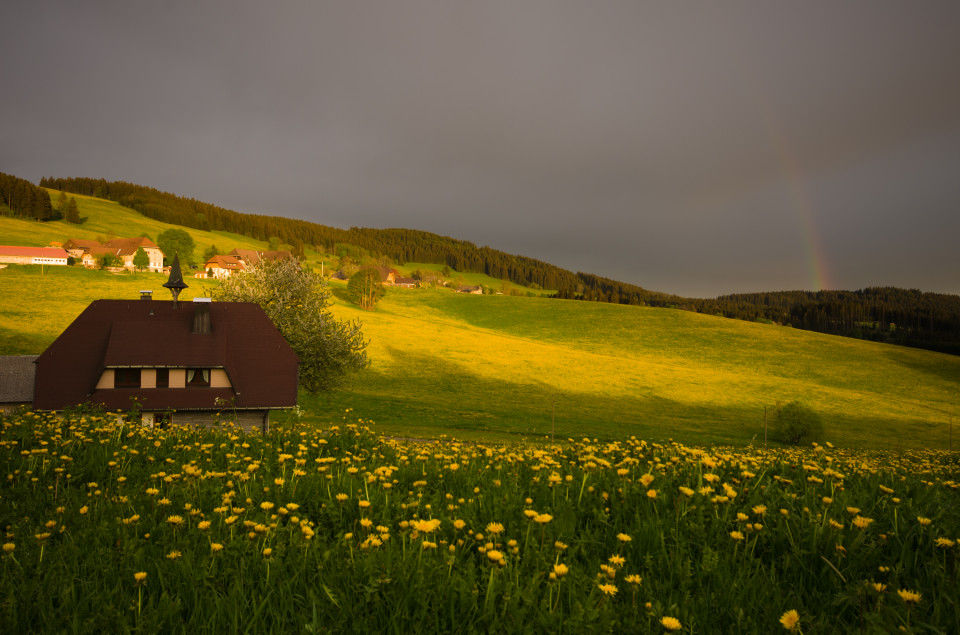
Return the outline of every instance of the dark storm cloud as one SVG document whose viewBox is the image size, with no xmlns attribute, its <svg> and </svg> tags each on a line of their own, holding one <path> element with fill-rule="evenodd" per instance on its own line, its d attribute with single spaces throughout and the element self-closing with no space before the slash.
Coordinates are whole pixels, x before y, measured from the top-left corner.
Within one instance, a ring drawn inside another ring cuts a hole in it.
<svg viewBox="0 0 960 635">
<path fill-rule="evenodd" d="M 172 4 L 23 2 L 4 9 L 6 23 L 19 26 L 0 40 L 0 76 L 4 81 L 0 169 L 35 181 L 44 175 L 101 177 L 137 182 L 243 211 L 284 215 L 340 226 L 410 227 L 445 234 L 656 289 L 690 295 L 816 286 L 812 259 L 818 249 L 826 282 L 841 289 L 886 284 L 958 293 L 957 260 L 949 240 L 960 231 L 960 81 L 960 6 L 955 3 L 813 2 L 784 5 L 759 2 L 714 4 L 602 2 Z"/>
</svg>

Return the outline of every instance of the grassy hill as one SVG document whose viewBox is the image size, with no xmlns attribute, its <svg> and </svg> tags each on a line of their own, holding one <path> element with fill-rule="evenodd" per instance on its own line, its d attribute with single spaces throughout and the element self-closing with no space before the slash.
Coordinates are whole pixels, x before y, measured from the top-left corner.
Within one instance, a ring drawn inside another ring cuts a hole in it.
<svg viewBox="0 0 960 635">
<path fill-rule="evenodd" d="M 762 443 L 764 407 L 798 399 L 822 414 L 833 443 L 877 447 L 948 447 L 951 417 L 960 425 L 960 357 L 667 309 L 508 296 L 466 296 L 439 289 L 391 289 L 374 312 L 362 311 L 347 301 L 344 284 L 333 284 L 336 315 L 363 320 L 372 365 L 341 392 L 300 398 L 308 417 L 374 420 L 382 433 L 414 437 L 504 438 L 556 434 L 558 438 L 638 436 L 649 439 L 674 438 L 685 442 Z M 140 288 L 154 288 L 157 299 L 165 298 L 162 274 L 120 275 L 70 268 L 10 267 L 0 272 L 0 354 L 40 353 L 94 298 L 135 298 Z M 78 197 L 82 214 L 91 217 L 80 235 L 75 226 L 64 227 L 62 236 L 137 235 L 142 231 L 155 234 L 166 227 L 110 202 Z M 43 245 L 57 236 L 57 223 L 43 224 L 0 218 L 0 242 Z M 265 247 L 245 238 L 190 230 L 199 244 Z M 215 282 L 190 279 L 185 298 L 204 294 Z"/>
</svg>

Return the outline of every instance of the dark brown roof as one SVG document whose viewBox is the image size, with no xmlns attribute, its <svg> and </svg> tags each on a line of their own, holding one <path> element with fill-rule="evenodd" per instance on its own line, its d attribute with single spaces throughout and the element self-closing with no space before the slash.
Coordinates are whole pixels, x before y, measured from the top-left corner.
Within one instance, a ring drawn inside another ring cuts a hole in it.
<svg viewBox="0 0 960 635">
<path fill-rule="evenodd" d="M 235 257 L 242 261 L 248 266 L 255 266 L 262 261 L 272 261 L 288 259 L 292 259 L 293 255 L 287 250 L 262 251 L 238 248 L 231 251 L 228 255 Z"/>
<path fill-rule="evenodd" d="M 297 404 L 298 358 L 258 304 L 236 302 L 182 303 L 174 311 L 172 301 L 98 300 L 91 304 L 36 361 L 36 385 L 33 398 L 35 409 L 57 410 L 87 402 L 104 405 L 109 409 L 127 409 L 131 406 L 130 397 L 137 396 L 143 409 L 218 409 L 217 397 L 234 404 L 236 408 L 274 408 L 291 407 Z M 96 385 L 105 367 L 192 367 L 225 369 L 233 388 L 120 389 L 96 390 Z M 193 334 L 194 311 L 202 304 L 210 309 L 211 334 Z"/>
<path fill-rule="evenodd" d="M 34 362 L 38 356 L 0 356 L 0 403 L 28 403 L 32 400 L 34 385 L 35 366 Z"/>
</svg>

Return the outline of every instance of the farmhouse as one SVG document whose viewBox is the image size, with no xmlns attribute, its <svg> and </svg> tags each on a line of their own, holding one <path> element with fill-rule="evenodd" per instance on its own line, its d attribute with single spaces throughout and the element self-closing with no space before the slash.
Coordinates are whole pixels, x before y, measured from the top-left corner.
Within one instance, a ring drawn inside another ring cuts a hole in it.
<svg viewBox="0 0 960 635">
<path fill-rule="evenodd" d="M 163 269 L 163 262 L 164 254 L 155 243 L 146 237 L 118 238 L 112 239 L 102 244 L 97 241 L 82 239 L 70 239 L 62 245 L 70 256 L 81 260 L 85 267 L 91 268 L 96 266 L 96 257 L 108 254 L 115 256 L 123 262 L 123 267 L 130 270 L 134 269 L 133 259 L 139 249 L 143 248 L 149 258 L 148 271 L 160 273 Z"/>
<path fill-rule="evenodd" d="M 204 271 L 209 273 L 213 278 L 219 279 L 228 277 L 234 273 L 241 272 L 245 270 L 244 264 L 234 256 L 224 255 L 215 255 L 205 262 L 203 266 Z"/>
<path fill-rule="evenodd" d="M 61 265 L 66 266 L 68 254 L 64 249 L 49 247 L 0 246 L 0 263 L 13 264 L 28 264 Z"/>
<path fill-rule="evenodd" d="M 233 257 L 240 261 L 247 268 L 255 266 L 262 261 L 272 261 L 288 259 L 293 259 L 293 255 L 288 250 L 260 251 L 249 249 L 234 249 L 228 255 Z"/>
<path fill-rule="evenodd" d="M 412 278 L 401 277 L 397 277 L 394 281 L 394 286 L 406 288 L 415 288 L 419 287 L 419 280 Z"/>
<path fill-rule="evenodd" d="M 201 297 L 189 303 L 177 302 L 178 293 L 185 287 L 176 257 L 166 286 L 173 294 L 173 301 L 152 300 L 152 292 L 142 291 L 140 300 L 96 300 L 37 358 L 33 405 L 37 410 L 59 410 L 84 403 L 101 404 L 110 411 L 140 407 L 144 424 L 212 425 L 214 421 L 232 421 L 247 430 L 268 430 L 270 410 L 296 406 L 299 359 L 258 304 L 234 302 L 213 302 Z"/>
</svg>

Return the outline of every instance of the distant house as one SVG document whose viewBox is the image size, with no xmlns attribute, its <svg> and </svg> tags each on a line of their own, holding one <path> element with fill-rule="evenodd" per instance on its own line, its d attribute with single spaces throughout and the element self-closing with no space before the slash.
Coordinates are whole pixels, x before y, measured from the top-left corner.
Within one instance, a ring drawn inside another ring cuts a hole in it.
<svg viewBox="0 0 960 635">
<path fill-rule="evenodd" d="M 471 286 L 462 286 L 457 289 L 457 293 L 474 294 L 482 294 L 483 290 L 482 286 Z"/>
<path fill-rule="evenodd" d="M 376 270 L 380 273 L 381 283 L 390 285 L 394 284 L 398 274 L 397 270 L 386 267 L 376 267 Z"/>
<path fill-rule="evenodd" d="M 109 410 L 130 409 L 136 400 L 145 424 L 211 425 L 215 419 L 233 421 L 247 430 L 267 430 L 270 411 L 296 406 L 299 359 L 260 307 L 253 303 L 213 302 L 201 297 L 189 303 L 177 302 L 178 293 L 187 286 L 183 281 L 177 257 L 165 286 L 173 292 L 173 301 L 154 301 L 150 292 L 143 291 L 140 300 L 98 300 L 89 305 L 36 361 L 36 378 L 32 405 L 39 410 L 58 410 L 84 403 L 101 404 Z"/>
<path fill-rule="evenodd" d="M 234 249 L 228 255 L 233 257 L 240 261 L 247 268 L 256 266 L 262 261 L 272 261 L 288 259 L 293 259 L 292 253 L 286 250 L 262 251 L 247 249 Z"/>
<path fill-rule="evenodd" d="M 0 246 L 0 263 L 13 264 L 23 264 L 66 265 L 68 256 L 67 252 L 63 249 L 51 247 L 32 247 L 10 246 Z"/>
<path fill-rule="evenodd" d="M 394 280 L 394 286 L 402 287 L 407 288 L 416 288 L 420 286 L 420 281 L 413 278 L 399 277 Z"/>
<path fill-rule="evenodd" d="M 241 272 L 245 270 L 244 264 L 234 256 L 224 255 L 216 255 L 207 260 L 203 266 L 203 270 L 213 277 L 219 279 L 228 277 L 234 273 Z"/>
<path fill-rule="evenodd" d="M 81 239 L 70 239 L 63 244 L 64 249 L 73 257 L 81 260 L 85 267 L 91 268 L 96 266 L 96 256 L 102 256 L 108 254 L 115 256 L 121 260 L 124 268 L 131 270 L 135 268 L 133 260 L 139 248 L 143 248 L 149 257 L 148 271 L 157 272 L 163 271 L 163 253 L 156 244 L 146 237 L 136 238 L 118 238 L 112 239 L 102 244 L 97 241 Z"/>
<path fill-rule="evenodd" d="M 34 362 L 38 356 L 0 356 L 0 413 L 9 412 L 20 406 L 29 406 L 33 398 L 35 369 Z"/>
</svg>

